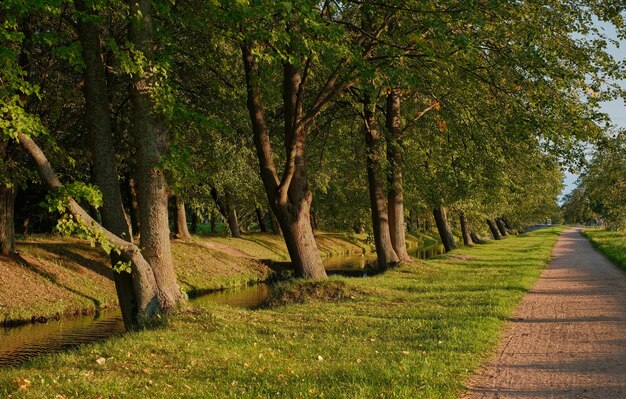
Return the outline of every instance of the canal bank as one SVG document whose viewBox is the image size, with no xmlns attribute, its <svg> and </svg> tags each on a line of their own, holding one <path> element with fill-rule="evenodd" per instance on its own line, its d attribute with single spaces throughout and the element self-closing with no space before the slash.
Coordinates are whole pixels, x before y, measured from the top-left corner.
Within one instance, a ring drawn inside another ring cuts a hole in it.
<svg viewBox="0 0 626 399">
<path fill-rule="evenodd" d="M 33 322 L 44 322 L 70 316 L 88 315 L 117 308 L 117 301 L 108 258 L 103 252 L 83 241 L 51 235 L 28 237 L 17 242 L 18 257 L 0 257 L 0 325 L 7 327 Z M 274 274 L 271 264 L 289 262 L 288 253 L 281 236 L 269 234 L 244 234 L 241 239 L 221 237 L 195 237 L 188 241 L 172 240 L 172 253 L 181 288 L 191 297 L 217 290 L 244 286 L 267 280 Z M 372 250 L 366 235 L 320 232 L 315 236 L 322 256 L 331 262 L 345 262 L 342 257 L 348 255 L 354 256 L 351 268 L 357 267 L 372 259 L 368 254 Z M 415 248 L 413 253 L 419 257 L 419 248 L 423 242 L 419 237 L 409 236 L 409 248 Z"/>
</svg>

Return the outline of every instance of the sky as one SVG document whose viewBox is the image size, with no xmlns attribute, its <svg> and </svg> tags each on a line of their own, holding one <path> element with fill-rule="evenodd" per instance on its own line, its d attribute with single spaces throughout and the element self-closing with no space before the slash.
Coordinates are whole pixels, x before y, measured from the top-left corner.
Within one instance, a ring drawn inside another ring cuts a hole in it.
<svg viewBox="0 0 626 399">
<path fill-rule="evenodd" d="M 622 128 L 626 128 L 626 105 L 622 99 L 618 99 L 610 102 L 605 102 L 601 104 L 601 111 L 608 114 L 613 124 Z M 622 61 L 626 60 L 626 40 L 621 40 L 619 48 L 609 43 L 607 50 L 617 61 Z M 561 195 L 564 195 L 572 191 L 576 186 L 577 174 L 572 174 L 566 171 L 564 182 L 564 188 Z M 610 38 L 617 39 L 617 34 L 614 27 L 611 24 L 599 23 L 598 24 Z M 626 82 L 623 82 L 622 87 L 626 87 Z"/>
</svg>

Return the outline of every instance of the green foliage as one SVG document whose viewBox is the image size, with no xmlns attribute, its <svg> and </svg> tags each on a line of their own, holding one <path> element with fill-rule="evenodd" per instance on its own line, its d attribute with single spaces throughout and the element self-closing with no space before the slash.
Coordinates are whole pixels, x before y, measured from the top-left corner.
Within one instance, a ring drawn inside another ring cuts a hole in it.
<svg viewBox="0 0 626 399">
<path fill-rule="evenodd" d="M 89 225 L 86 221 L 74 216 L 69 210 L 70 204 L 70 199 L 77 201 L 83 200 L 96 209 L 102 206 L 102 194 L 96 186 L 80 182 L 75 182 L 61 187 L 59 189 L 46 195 L 46 201 L 41 205 L 46 207 L 48 212 L 60 214 L 54 230 L 66 238 L 73 235 L 89 241 L 92 247 L 98 246 L 104 250 L 108 255 L 113 251 L 120 256 L 122 249 L 111 242 L 106 234 L 100 226 L 93 225 Z M 113 270 L 117 272 L 131 272 L 131 261 L 120 261 L 113 266 Z"/>
<path fill-rule="evenodd" d="M 571 197 L 569 202 L 574 206 L 574 199 L 584 203 L 578 207 L 585 207 L 596 214 L 608 228 L 613 229 L 626 230 L 626 224 L 626 175 L 626 131 L 619 131 L 613 137 L 609 136 L 599 143 L 591 161 L 580 178 L 579 189 L 584 198 Z"/>
</svg>

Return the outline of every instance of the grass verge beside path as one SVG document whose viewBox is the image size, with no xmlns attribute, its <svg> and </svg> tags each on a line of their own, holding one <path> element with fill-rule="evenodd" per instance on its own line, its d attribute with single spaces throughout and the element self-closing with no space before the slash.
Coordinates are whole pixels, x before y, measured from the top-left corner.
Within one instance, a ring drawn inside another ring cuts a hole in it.
<svg viewBox="0 0 626 399">
<path fill-rule="evenodd" d="M 70 352 L 47 356 L 18 367 L 0 370 L 0 397 L 9 395 L 13 398 L 92 398 L 101 397 L 136 398 L 256 398 L 260 397 L 317 398 L 452 398 L 459 394 L 470 374 L 495 347 L 504 324 L 524 294 L 536 280 L 549 260 L 552 248 L 562 228 L 553 227 L 451 253 L 432 260 L 405 265 L 374 277 L 357 279 L 335 277 L 325 282 L 297 282 L 281 288 L 294 303 L 279 301 L 282 305 L 255 311 L 250 311 L 217 305 L 193 309 L 170 319 L 168 328 L 129 334 Z"/>
<path fill-rule="evenodd" d="M 626 270 L 626 232 L 604 230 L 604 229 L 593 228 L 582 230 L 582 234 L 592 243 L 592 245 L 618 266 L 625 270 Z"/>
</svg>

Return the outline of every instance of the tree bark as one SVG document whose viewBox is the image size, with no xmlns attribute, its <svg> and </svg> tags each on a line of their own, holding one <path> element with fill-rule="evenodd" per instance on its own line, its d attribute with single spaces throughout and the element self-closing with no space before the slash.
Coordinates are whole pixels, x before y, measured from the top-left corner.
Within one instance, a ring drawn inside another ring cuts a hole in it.
<svg viewBox="0 0 626 399">
<path fill-rule="evenodd" d="M 114 143 L 111 124 L 110 108 L 104 62 L 103 63 L 98 26 L 83 15 L 78 18 L 76 27 L 81 44 L 82 56 L 85 64 L 83 92 L 85 100 L 85 116 L 86 126 L 90 136 L 93 162 L 94 181 L 102 193 L 103 203 L 101 210 L 102 223 L 103 227 L 122 239 L 132 242 L 132 235 L 123 206 L 114 151 Z M 133 318 L 136 306 L 132 278 L 131 274 L 114 272 L 114 280 L 119 301 L 121 312 L 127 329 L 131 329 L 136 322 Z M 83 0 L 75 0 L 76 10 L 93 16 L 93 11 L 87 8 Z M 120 257 L 113 251 L 110 255 L 112 265 L 116 265 L 120 261 Z"/>
<path fill-rule="evenodd" d="M 390 138 L 387 148 L 387 155 L 390 165 L 389 176 L 388 208 L 390 236 L 393 248 L 400 261 L 411 260 L 406 248 L 405 228 L 404 219 L 403 177 L 402 136 L 400 106 L 400 97 L 396 89 L 391 89 L 387 97 L 387 109 L 386 122 Z"/>
<path fill-rule="evenodd" d="M 283 67 L 284 140 L 286 156 L 282 178 L 278 178 L 260 94 L 258 65 L 248 44 L 245 43 L 241 46 L 247 92 L 247 103 L 260 170 L 261 177 L 269 203 L 280 225 L 296 275 L 301 277 L 322 279 L 327 277 L 315 240 L 310 221 L 310 213 L 312 194 L 309 188 L 306 170 L 305 146 L 307 123 L 303 121 L 302 103 L 303 99 L 304 83 L 299 69 L 285 61 Z M 309 115 L 310 119 L 314 118 L 314 114 Z"/>
<path fill-rule="evenodd" d="M 176 225 L 177 229 L 176 234 L 178 238 L 183 239 L 191 239 L 191 235 L 188 229 L 187 224 L 185 205 L 184 201 L 179 197 L 181 196 L 175 195 L 176 209 Z"/>
<path fill-rule="evenodd" d="M 466 217 L 464 212 L 463 211 L 459 211 L 459 218 L 462 235 L 462 238 L 465 246 L 473 246 L 474 242 L 471 236 L 469 225 Z"/>
<path fill-rule="evenodd" d="M 363 103 L 364 130 L 367 152 L 366 164 L 368 179 L 368 183 L 373 230 L 376 250 L 378 267 L 384 271 L 388 266 L 399 262 L 400 260 L 394 249 L 391 238 L 386 199 L 384 189 L 381 163 L 384 152 L 382 144 L 382 137 L 376 126 L 376 120 L 368 98 Z"/>
<path fill-rule="evenodd" d="M 14 215 L 14 209 L 16 190 L 12 187 L 0 184 L 0 254 L 7 256 L 15 253 L 15 238 Z"/>
<path fill-rule="evenodd" d="M 438 231 L 446 252 L 448 252 L 456 248 L 456 243 L 449 224 L 445 207 L 438 207 L 433 210 L 433 213 Z"/>
<path fill-rule="evenodd" d="M 504 223 L 501 218 L 497 218 L 495 219 L 496 225 L 502 237 L 504 237 L 508 236 L 508 233 Z"/>
<path fill-rule="evenodd" d="M 139 202 L 137 192 L 137 184 L 134 178 L 130 177 L 128 180 L 128 187 L 130 199 L 130 209 L 131 231 L 137 233 L 140 229 L 140 225 Z"/>
<path fill-rule="evenodd" d="M 486 221 L 492 234 L 494 240 L 500 240 L 503 238 L 502 237 L 496 224 L 494 220 L 487 217 Z"/>
<path fill-rule="evenodd" d="M 133 126 L 137 150 L 138 175 L 140 206 L 140 240 L 144 256 L 151 266 L 158 286 L 160 302 L 164 311 L 172 310 L 185 300 L 178 285 L 172 259 L 169 232 L 168 207 L 168 198 L 169 194 L 165 175 L 159 164 L 163 155 L 167 153 L 169 145 L 169 134 L 164 118 L 156 109 L 156 105 L 152 97 L 156 82 L 156 77 L 147 67 L 144 72 L 135 74 L 132 80 L 131 98 L 133 106 Z M 151 0 L 129 0 L 130 15 L 134 17 L 130 24 L 130 39 L 136 50 L 141 51 L 149 67 L 153 61 L 153 34 Z"/>
<path fill-rule="evenodd" d="M 136 307 L 133 316 L 133 320 L 140 320 L 151 317 L 163 309 L 160 299 L 157 283 L 151 266 L 145 259 L 137 246 L 117 236 L 100 225 L 82 208 L 78 204 L 73 198 L 68 197 L 68 212 L 76 219 L 95 230 L 98 234 L 105 236 L 107 240 L 121 251 L 120 255 L 123 260 L 131 263 L 131 271 Z M 31 138 L 20 133 L 17 138 L 21 144 L 32 157 L 37 167 L 41 179 L 54 191 L 58 191 L 63 186 L 42 151 Z"/>
<path fill-rule="evenodd" d="M 282 235 L 282 233 L 280 225 L 273 211 L 270 209 L 268 213 L 269 213 L 271 224 L 272 229 L 272 233 L 276 235 Z"/>
<path fill-rule="evenodd" d="M 476 233 L 472 230 L 470 230 L 470 236 L 472 240 L 473 243 L 478 244 L 482 244 L 485 242 L 479 237 L 478 237 Z"/>
<path fill-rule="evenodd" d="M 263 212 L 260 207 L 257 206 L 255 209 L 255 214 L 256 212 L 257 219 L 259 226 L 260 231 L 263 232 L 267 232 L 267 228 L 264 220 L 265 216 Z"/>
</svg>

